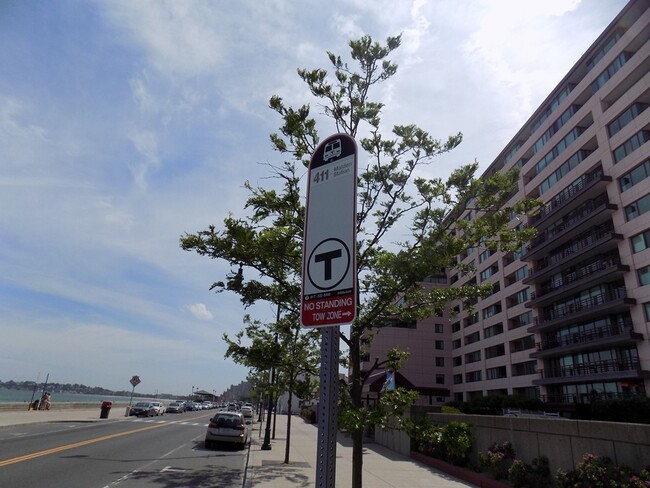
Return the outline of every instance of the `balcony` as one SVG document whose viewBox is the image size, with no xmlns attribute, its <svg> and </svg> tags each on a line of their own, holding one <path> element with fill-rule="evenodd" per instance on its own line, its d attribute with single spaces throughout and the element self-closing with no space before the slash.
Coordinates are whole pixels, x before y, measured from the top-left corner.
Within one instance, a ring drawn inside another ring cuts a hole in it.
<svg viewBox="0 0 650 488">
<path fill-rule="evenodd" d="M 537 351 L 529 355 L 534 358 L 546 358 L 560 355 L 564 355 L 587 349 L 599 348 L 607 346 L 611 347 L 615 347 L 623 346 L 638 342 L 643 340 L 643 335 L 633 331 L 631 321 L 627 321 L 625 325 L 614 325 L 607 327 L 603 327 L 588 333 L 575 333 L 557 340 L 545 341 L 537 344 Z"/>
<path fill-rule="evenodd" d="M 606 381 L 635 378 L 650 378 L 650 371 L 642 368 L 640 360 L 609 360 L 604 361 L 551 368 L 544 370 L 539 370 L 540 378 L 532 382 L 535 386 L 569 383 L 575 383 L 577 379 L 581 382 Z"/>
<path fill-rule="evenodd" d="M 567 241 L 585 231 L 590 227 L 599 226 L 608 222 L 611 220 L 611 215 L 618 209 L 617 205 L 608 203 L 605 196 L 585 205 L 583 209 L 565 221 L 555 227 L 552 231 L 546 232 L 532 241 L 531 242 L 527 251 L 522 257 L 523 260 L 531 260 L 538 259 L 545 254 L 550 254 L 552 250 L 558 248 L 562 243 Z"/>
<path fill-rule="evenodd" d="M 636 303 L 636 300 L 627 297 L 627 292 L 625 288 L 615 288 L 604 293 L 581 300 L 577 300 L 547 312 L 542 312 L 539 317 L 534 318 L 534 325 L 527 330 L 531 333 L 544 331 L 555 328 L 569 320 L 575 322 L 599 316 L 603 314 L 618 313 L 628 310 L 630 306 Z"/>
<path fill-rule="evenodd" d="M 537 227 L 540 231 L 548 225 L 551 218 L 557 220 L 570 211 L 589 200 L 594 198 L 605 190 L 606 186 L 612 181 L 612 177 L 604 175 L 602 168 L 598 169 L 588 174 L 583 175 L 576 183 L 566 188 L 549 201 L 548 206 L 543 209 L 539 214 L 530 220 L 530 225 Z"/>
<path fill-rule="evenodd" d="M 541 395 L 539 399 L 548 404 L 565 405 L 579 403 L 591 403 L 597 400 L 628 399 L 626 398 L 646 398 L 646 394 L 617 393 L 611 392 L 607 392 L 603 393 L 600 393 L 564 395 Z"/>
<path fill-rule="evenodd" d="M 527 308 L 542 306 L 557 301 L 562 298 L 573 294 L 575 289 L 579 287 L 585 288 L 602 281 L 606 278 L 610 281 L 621 278 L 624 274 L 630 270 L 629 266 L 621 264 L 618 255 L 589 261 L 584 264 L 580 263 L 576 267 L 565 272 L 561 278 L 543 284 L 540 288 L 538 292 L 531 292 L 531 300 L 525 304 Z"/>
<path fill-rule="evenodd" d="M 537 283 L 543 280 L 549 276 L 587 259 L 616 249 L 619 241 L 624 239 L 621 234 L 614 233 L 614 229 L 611 225 L 607 224 L 583 235 L 569 246 L 550 256 L 546 259 L 538 261 L 536 267 L 529 270 L 529 276 L 522 280 L 524 284 Z"/>
</svg>

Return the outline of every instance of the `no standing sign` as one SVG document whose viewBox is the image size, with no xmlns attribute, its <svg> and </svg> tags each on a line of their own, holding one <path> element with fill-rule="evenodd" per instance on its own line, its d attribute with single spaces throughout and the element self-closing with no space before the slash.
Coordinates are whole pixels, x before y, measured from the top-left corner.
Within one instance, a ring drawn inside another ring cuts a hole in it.
<svg viewBox="0 0 650 488">
<path fill-rule="evenodd" d="M 314 152 L 309 166 L 303 253 L 301 308 L 301 324 L 306 327 L 333 326 L 351 324 L 356 316 L 356 220 L 357 148 L 353 138 L 345 134 L 336 134 L 323 141 Z"/>
</svg>

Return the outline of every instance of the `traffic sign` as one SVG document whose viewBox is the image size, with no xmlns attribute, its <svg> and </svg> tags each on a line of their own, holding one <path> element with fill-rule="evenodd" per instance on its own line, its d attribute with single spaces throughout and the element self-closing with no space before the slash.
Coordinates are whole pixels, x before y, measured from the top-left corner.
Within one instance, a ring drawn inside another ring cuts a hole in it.
<svg viewBox="0 0 650 488">
<path fill-rule="evenodd" d="M 139 377 L 140 376 L 133 376 L 130 381 L 133 387 L 137 386 L 141 381 Z"/>
<path fill-rule="evenodd" d="M 302 287 L 301 300 L 301 324 L 306 327 L 333 326 L 351 324 L 356 316 L 356 292 L 357 288 L 356 259 L 356 199 L 357 177 L 357 149 L 355 140 L 347 134 L 335 134 L 323 141 L 314 152 L 309 166 L 306 211 L 303 247 Z"/>
</svg>

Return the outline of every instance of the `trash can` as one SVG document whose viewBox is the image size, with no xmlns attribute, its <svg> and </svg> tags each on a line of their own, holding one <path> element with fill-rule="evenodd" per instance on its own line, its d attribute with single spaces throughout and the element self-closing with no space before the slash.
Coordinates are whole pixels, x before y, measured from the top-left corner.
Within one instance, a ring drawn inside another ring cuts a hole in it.
<svg viewBox="0 0 650 488">
<path fill-rule="evenodd" d="M 104 401 L 101 406 L 101 410 L 100 417 L 104 419 L 109 417 L 109 413 L 112 406 L 112 402 L 106 401 Z"/>
</svg>

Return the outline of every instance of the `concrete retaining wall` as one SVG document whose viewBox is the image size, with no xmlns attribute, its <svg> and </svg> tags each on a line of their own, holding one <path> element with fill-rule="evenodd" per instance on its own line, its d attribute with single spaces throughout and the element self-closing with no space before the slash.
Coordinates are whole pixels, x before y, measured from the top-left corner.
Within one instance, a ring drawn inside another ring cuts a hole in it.
<svg viewBox="0 0 650 488">
<path fill-rule="evenodd" d="M 486 450 L 492 443 L 509 441 L 513 444 L 517 457 L 529 463 L 535 458 L 543 455 L 549 458 L 551 473 L 558 469 L 573 470 L 585 454 L 592 454 L 609 457 L 618 465 L 626 465 L 638 471 L 650 464 L 650 425 L 544 418 L 509 417 L 430 413 L 426 415 L 434 424 L 443 425 L 453 421 L 470 423 L 474 439 L 472 459 L 477 462 L 477 453 Z M 375 430 L 375 442 L 408 456 L 411 441 L 404 432 Z"/>
</svg>

